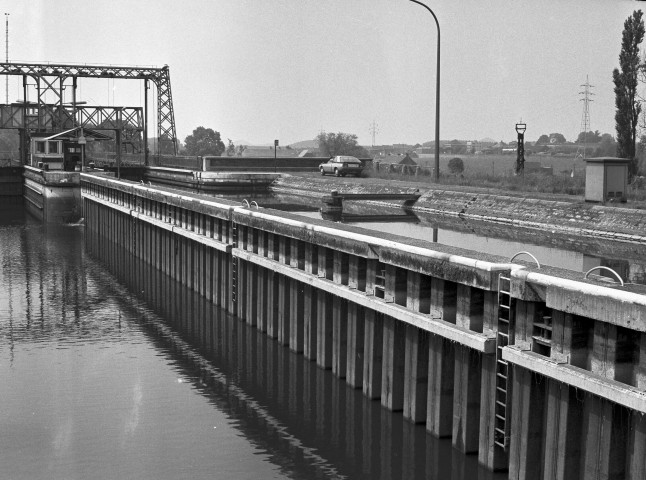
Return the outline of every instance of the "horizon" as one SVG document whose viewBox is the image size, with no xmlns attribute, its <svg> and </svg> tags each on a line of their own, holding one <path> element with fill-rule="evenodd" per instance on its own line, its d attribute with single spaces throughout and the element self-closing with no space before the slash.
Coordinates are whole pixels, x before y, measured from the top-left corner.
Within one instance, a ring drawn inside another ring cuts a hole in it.
<svg viewBox="0 0 646 480">
<path fill-rule="evenodd" d="M 372 145 L 372 125 L 376 123 L 375 144 L 423 143 L 435 137 L 435 53 L 437 33 L 430 14 L 408 0 L 325 0 L 315 3 L 281 0 L 265 4 L 246 0 L 213 2 L 190 0 L 180 5 L 168 0 L 142 0 L 134 5 L 121 0 L 86 8 L 80 0 L 38 1 L 4 5 L 9 15 L 9 62 L 30 61 L 40 58 L 74 64 L 135 65 L 169 65 L 178 140 L 183 141 L 199 125 L 218 131 L 223 139 L 240 138 L 254 145 L 272 144 L 277 138 L 283 146 L 314 138 L 321 131 L 356 134 L 361 145 Z M 595 0 L 492 2 L 438 0 L 428 3 L 438 17 L 442 35 L 440 137 L 458 139 L 491 138 L 508 142 L 515 138 L 514 124 L 523 119 L 530 139 L 558 131 L 572 142 L 582 130 L 582 105 L 580 92 L 587 77 L 593 86 L 589 130 L 615 135 L 612 71 L 617 66 L 624 20 L 639 6 L 629 0 Z M 79 82 L 79 99 L 106 105 L 142 105 L 142 91 L 118 80 L 95 82 L 85 78 Z M 10 79 L 10 99 L 20 98 L 20 79 Z M 60 25 L 75 25 L 61 35 Z"/>
</svg>

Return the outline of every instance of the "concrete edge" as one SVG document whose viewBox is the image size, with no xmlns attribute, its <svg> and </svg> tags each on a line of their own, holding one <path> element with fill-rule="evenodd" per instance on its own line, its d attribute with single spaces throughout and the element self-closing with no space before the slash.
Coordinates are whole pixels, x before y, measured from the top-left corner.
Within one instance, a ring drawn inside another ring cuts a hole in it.
<svg viewBox="0 0 646 480">
<path fill-rule="evenodd" d="M 561 364 L 533 352 L 524 350 L 514 346 L 507 346 L 502 349 L 502 359 L 512 364 L 578 389 L 642 413 L 646 413 L 646 392 L 626 384 L 606 378 L 592 372 L 567 364 Z"/>
</svg>

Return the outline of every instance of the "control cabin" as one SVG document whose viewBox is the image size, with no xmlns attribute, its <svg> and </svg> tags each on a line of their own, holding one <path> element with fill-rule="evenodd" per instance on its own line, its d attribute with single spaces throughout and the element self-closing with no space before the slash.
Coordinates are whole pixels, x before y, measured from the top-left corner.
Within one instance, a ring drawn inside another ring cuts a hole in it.
<svg viewBox="0 0 646 480">
<path fill-rule="evenodd" d="M 80 127 L 75 128 L 61 132 L 55 133 L 47 132 L 33 134 L 30 141 L 30 166 L 50 170 L 79 171 L 83 162 L 84 150 L 86 141 L 93 141 L 112 140 L 112 138 L 92 130 L 84 129 Z"/>
</svg>

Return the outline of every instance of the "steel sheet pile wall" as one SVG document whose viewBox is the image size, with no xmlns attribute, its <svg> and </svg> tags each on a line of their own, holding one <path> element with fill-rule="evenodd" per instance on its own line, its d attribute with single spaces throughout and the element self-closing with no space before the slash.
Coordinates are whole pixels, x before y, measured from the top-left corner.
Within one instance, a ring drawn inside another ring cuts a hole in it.
<svg viewBox="0 0 646 480">
<path fill-rule="evenodd" d="M 103 249 L 117 242 L 139 257 L 294 351 L 300 353 L 392 411 L 401 411 L 411 422 L 424 423 L 430 435 L 452 438 L 453 445 L 464 453 L 477 453 L 481 463 L 492 469 L 509 469 L 511 478 L 612 478 L 612 474 L 643 479 L 646 442 L 646 427 L 642 419 L 646 373 L 646 295 L 538 274 L 518 265 L 472 258 L 443 247 L 364 231 L 269 210 L 243 208 L 227 201 L 185 195 L 83 174 L 82 182 L 88 249 Z M 508 279 L 508 287 L 499 288 L 499 276 Z"/>
</svg>

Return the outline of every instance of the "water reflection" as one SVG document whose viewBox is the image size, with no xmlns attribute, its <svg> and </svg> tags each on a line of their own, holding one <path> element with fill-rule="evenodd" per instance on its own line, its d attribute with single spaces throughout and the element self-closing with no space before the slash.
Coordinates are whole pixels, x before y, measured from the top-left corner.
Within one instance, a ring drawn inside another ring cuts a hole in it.
<svg viewBox="0 0 646 480">
<path fill-rule="evenodd" d="M 116 266 L 113 276 L 102 261 L 91 258 L 85 251 L 83 228 L 45 226 L 20 216 L 0 216 L 0 373 L 1 378 L 0 463 L 6 478 L 303 478 L 495 478 L 478 467 L 475 456 L 464 456 L 453 450 L 450 441 L 430 438 L 422 427 L 405 422 L 400 414 L 392 414 L 333 376 L 227 314 L 164 275 L 125 255 L 109 264 Z"/>
<path fill-rule="evenodd" d="M 496 477 L 479 467 L 475 456 L 465 456 L 452 449 L 450 440 L 439 440 L 427 435 L 424 427 L 404 421 L 401 414 L 394 414 L 382 408 L 378 401 L 371 401 L 333 376 L 330 371 L 323 370 L 239 320 L 227 314 L 190 290 L 142 262 L 132 261 L 125 271 L 115 273 L 132 290 L 142 291 L 142 298 L 166 323 L 148 323 L 146 327 L 157 333 L 160 344 L 172 344 L 173 354 L 197 390 L 233 418 L 245 436 L 269 454 L 271 459 L 293 478 L 439 478 L 467 479 Z"/>
<path fill-rule="evenodd" d="M 3 478 L 29 479 L 140 478 L 170 479 L 183 478 L 288 478 L 270 458 L 266 450 L 258 448 L 243 435 L 224 409 L 220 410 L 194 388 L 193 380 L 199 376 L 184 367 L 182 357 L 174 355 L 175 347 L 163 336 L 157 335 L 151 325 L 163 325 L 163 320 L 84 253 L 82 228 L 45 226 L 11 215 L 0 214 L 0 377 L 3 383 L 0 393 L 0 462 Z"/>
</svg>

